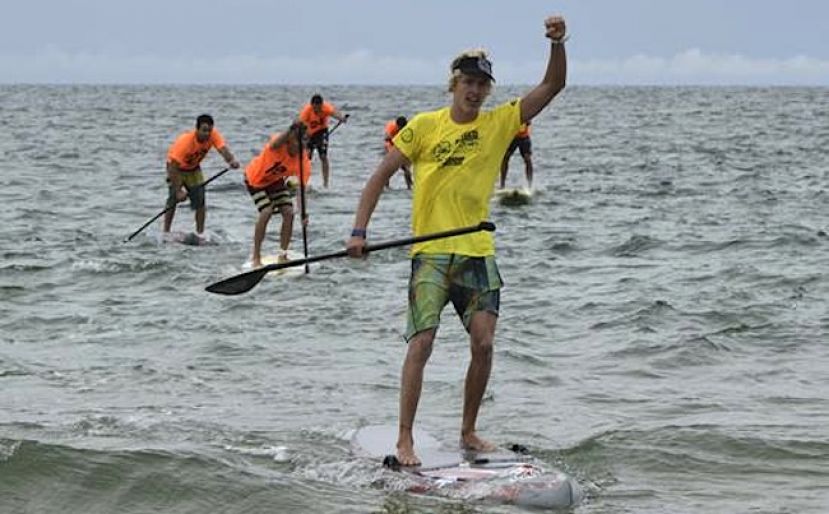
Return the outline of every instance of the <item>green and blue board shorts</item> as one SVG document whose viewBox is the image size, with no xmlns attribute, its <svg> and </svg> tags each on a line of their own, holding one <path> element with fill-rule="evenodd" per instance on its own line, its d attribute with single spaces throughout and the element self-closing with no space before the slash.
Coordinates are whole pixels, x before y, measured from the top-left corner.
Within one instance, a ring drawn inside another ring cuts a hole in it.
<svg viewBox="0 0 829 514">
<path fill-rule="evenodd" d="M 417 254 L 412 259 L 412 268 L 409 285 L 409 300 L 405 338 L 407 342 L 419 332 L 438 327 L 442 310 L 450 301 L 468 332 L 473 313 L 481 311 L 490 312 L 498 316 L 500 303 L 500 288 L 504 285 L 493 256 L 474 257 L 452 254 Z"/>
</svg>

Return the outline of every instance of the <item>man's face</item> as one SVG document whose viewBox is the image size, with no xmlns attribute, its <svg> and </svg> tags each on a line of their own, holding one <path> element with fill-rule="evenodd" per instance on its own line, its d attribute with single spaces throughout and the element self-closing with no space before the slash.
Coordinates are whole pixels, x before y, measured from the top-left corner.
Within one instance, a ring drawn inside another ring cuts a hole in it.
<svg viewBox="0 0 829 514">
<path fill-rule="evenodd" d="M 322 110 L 322 103 L 312 103 L 312 107 L 315 113 L 319 114 Z"/>
<path fill-rule="evenodd" d="M 212 132 L 213 126 L 207 123 L 202 123 L 198 128 L 196 132 L 196 137 L 199 142 L 203 142 L 208 141 Z"/>
<path fill-rule="evenodd" d="M 464 110 L 473 111 L 479 111 L 491 91 L 491 82 L 487 77 L 480 75 L 469 75 L 462 72 L 457 79 L 453 92 L 453 100 L 454 104 Z"/>
</svg>

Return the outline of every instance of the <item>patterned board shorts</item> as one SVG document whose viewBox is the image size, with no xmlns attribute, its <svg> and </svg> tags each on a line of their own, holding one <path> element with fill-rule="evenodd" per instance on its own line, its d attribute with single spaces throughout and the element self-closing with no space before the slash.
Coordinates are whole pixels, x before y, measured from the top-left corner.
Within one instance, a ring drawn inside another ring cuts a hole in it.
<svg viewBox="0 0 829 514">
<path fill-rule="evenodd" d="M 199 167 L 194 170 L 181 172 L 182 183 L 188 191 L 188 195 L 190 202 L 191 209 L 195 210 L 205 206 L 205 198 L 204 187 L 194 187 L 204 182 L 203 173 Z M 169 179 L 167 179 L 169 192 L 166 207 L 171 207 L 177 204 L 176 192 L 170 184 Z"/>
<path fill-rule="evenodd" d="M 412 269 L 409 286 L 409 301 L 405 339 L 408 341 L 419 332 L 438 327 L 442 310 L 451 301 L 458 315 L 468 332 L 473 313 L 481 311 L 490 312 L 498 316 L 500 303 L 500 289 L 503 285 L 494 256 L 474 257 L 450 254 L 429 255 L 419 254 L 412 258 Z"/>
<path fill-rule="evenodd" d="M 274 211 L 278 211 L 282 206 L 292 206 L 292 192 L 287 186 L 284 180 L 279 180 L 262 188 L 256 188 L 250 185 L 246 182 L 245 184 L 259 213 L 270 206 Z"/>
<path fill-rule="evenodd" d="M 308 141 L 308 145 L 307 150 L 310 157 L 313 153 L 314 149 L 316 149 L 320 157 L 324 157 L 327 155 L 328 143 L 328 136 L 329 130 L 326 128 L 311 135 Z"/>
</svg>

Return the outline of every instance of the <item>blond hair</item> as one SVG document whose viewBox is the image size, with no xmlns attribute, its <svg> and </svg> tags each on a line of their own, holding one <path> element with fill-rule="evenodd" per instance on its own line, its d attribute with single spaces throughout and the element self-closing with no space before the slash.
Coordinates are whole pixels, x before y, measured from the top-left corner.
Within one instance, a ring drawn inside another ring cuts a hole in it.
<svg viewBox="0 0 829 514">
<path fill-rule="evenodd" d="M 450 65 L 450 72 L 448 80 L 448 92 L 452 92 L 456 85 L 458 79 L 462 73 L 460 70 L 454 69 L 455 66 L 461 59 L 470 57 L 473 58 L 483 58 L 488 59 L 488 52 L 483 48 L 477 48 L 466 50 L 457 55 L 452 61 Z"/>
</svg>

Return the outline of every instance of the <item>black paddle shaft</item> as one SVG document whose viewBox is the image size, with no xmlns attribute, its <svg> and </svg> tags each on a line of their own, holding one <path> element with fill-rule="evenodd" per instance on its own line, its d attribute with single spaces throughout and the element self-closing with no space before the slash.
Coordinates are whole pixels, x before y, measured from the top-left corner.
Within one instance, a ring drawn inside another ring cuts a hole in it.
<svg viewBox="0 0 829 514">
<path fill-rule="evenodd" d="M 244 293 L 256 286 L 267 273 L 289 267 L 306 265 L 315 262 L 349 256 L 347 249 L 338 252 L 289 261 L 288 262 L 272 264 L 219 281 L 206 287 L 207 292 L 226 295 L 236 295 Z M 438 239 L 462 235 L 482 231 L 495 231 L 495 225 L 488 221 L 483 221 L 477 225 L 440 232 L 380 243 L 373 245 L 367 245 L 364 249 L 365 253 Z"/>
<path fill-rule="evenodd" d="M 305 129 L 303 125 L 297 123 L 295 131 L 298 143 L 299 176 L 300 192 L 301 214 L 300 212 L 302 230 L 303 246 L 304 255 L 308 255 L 307 213 L 306 202 L 307 198 L 304 181 L 304 155 L 303 140 Z M 310 268 L 306 262 L 305 271 L 306 274 L 310 273 Z"/>
</svg>

